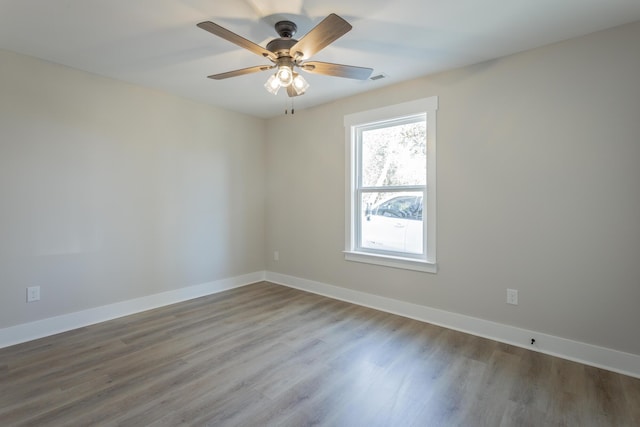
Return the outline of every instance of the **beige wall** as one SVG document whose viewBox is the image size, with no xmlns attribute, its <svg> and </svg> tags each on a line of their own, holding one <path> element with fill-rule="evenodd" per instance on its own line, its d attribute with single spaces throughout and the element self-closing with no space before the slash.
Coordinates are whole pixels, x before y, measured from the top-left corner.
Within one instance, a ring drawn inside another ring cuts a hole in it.
<svg viewBox="0 0 640 427">
<path fill-rule="evenodd" d="M 0 295 L 0 328 L 183 287 L 264 270 L 264 121 L 214 108 L 0 50 Z M 41 285 L 42 301 L 25 304 L 25 287 Z"/>
<path fill-rule="evenodd" d="M 640 166 L 640 56 L 640 24 L 633 24 L 471 67 L 408 82 L 266 122 L 0 50 L 0 328 L 265 269 L 271 271 L 415 303 L 628 352 L 640 354 L 636 329 L 640 321 Z M 438 257 L 440 272 L 435 275 L 347 262 L 344 258 L 344 114 L 434 95 L 439 96 L 438 129 Z M 42 302 L 25 304 L 26 286 L 41 285 Z M 520 306 L 504 304 L 506 287 L 520 290 Z M 280 252 L 280 262 L 272 261 L 274 249 Z"/>
<path fill-rule="evenodd" d="M 640 22 L 474 66 L 408 82 L 268 121 L 267 159 L 267 268 L 271 271 L 433 307 L 640 355 L 637 327 L 640 323 L 640 84 Z M 343 116 L 351 113 L 433 95 L 439 96 L 438 125 L 438 275 L 347 262 L 343 260 L 344 239 L 345 181 Z M 507 287 L 519 290 L 520 304 L 516 307 L 504 304 Z M 274 250 L 279 250 L 280 261 L 273 261 Z"/>
</svg>

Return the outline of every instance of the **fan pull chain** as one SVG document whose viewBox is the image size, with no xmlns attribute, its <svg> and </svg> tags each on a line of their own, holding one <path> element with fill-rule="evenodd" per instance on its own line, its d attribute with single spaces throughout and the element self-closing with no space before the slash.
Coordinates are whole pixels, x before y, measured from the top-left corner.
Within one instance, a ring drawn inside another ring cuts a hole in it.
<svg viewBox="0 0 640 427">
<path fill-rule="evenodd" d="M 295 115 L 294 102 L 293 98 L 289 98 L 291 101 L 291 115 Z M 289 114 L 288 113 L 288 109 L 286 105 L 285 107 L 285 115 Z M 286 99 L 285 102 L 286 104 Z"/>
</svg>

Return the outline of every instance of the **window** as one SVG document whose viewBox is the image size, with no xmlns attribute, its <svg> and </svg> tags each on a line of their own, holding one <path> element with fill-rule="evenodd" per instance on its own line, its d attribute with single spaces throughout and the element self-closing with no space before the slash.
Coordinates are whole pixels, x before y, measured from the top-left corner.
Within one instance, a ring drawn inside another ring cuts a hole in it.
<svg viewBox="0 0 640 427">
<path fill-rule="evenodd" d="M 345 125 L 347 148 L 347 181 L 345 259 L 394 267 L 435 273 L 437 269 L 435 254 L 435 135 L 437 96 L 345 116 Z"/>
</svg>

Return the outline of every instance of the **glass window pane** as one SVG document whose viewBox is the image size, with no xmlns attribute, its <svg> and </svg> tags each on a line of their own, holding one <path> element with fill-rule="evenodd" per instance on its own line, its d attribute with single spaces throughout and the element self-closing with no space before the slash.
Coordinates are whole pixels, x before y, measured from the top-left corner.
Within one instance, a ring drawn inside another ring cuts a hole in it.
<svg viewBox="0 0 640 427">
<path fill-rule="evenodd" d="M 406 123 L 385 127 L 363 130 L 361 134 L 362 166 L 362 186 L 367 187 L 373 187 L 407 185 L 426 185 L 426 124 L 423 120 L 411 123 Z"/>
<path fill-rule="evenodd" d="M 361 197 L 361 222 L 360 247 L 384 251 L 401 252 L 416 254 L 423 254 L 423 192 L 364 192 Z"/>
</svg>

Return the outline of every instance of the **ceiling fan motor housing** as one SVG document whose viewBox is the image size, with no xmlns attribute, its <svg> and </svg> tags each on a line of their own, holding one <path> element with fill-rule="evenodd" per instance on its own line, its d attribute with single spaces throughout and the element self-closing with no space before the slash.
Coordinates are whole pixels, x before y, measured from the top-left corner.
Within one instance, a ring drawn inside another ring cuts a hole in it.
<svg viewBox="0 0 640 427">
<path fill-rule="evenodd" d="M 280 21 L 275 24 L 275 30 L 280 36 L 280 38 L 272 40 L 267 44 L 266 49 L 276 54 L 278 58 L 285 57 L 291 57 L 290 48 L 295 45 L 298 41 L 292 38 L 297 30 L 296 24 L 290 21 Z"/>
<path fill-rule="evenodd" d="M 279 57 L 286 56 L 290 56 L 290 48 L 296 44 L 297 40 L 290 38 L 279 38 L 271 41 L 267 44 L 266 49 L 274 53 Z"/>
</svg>

